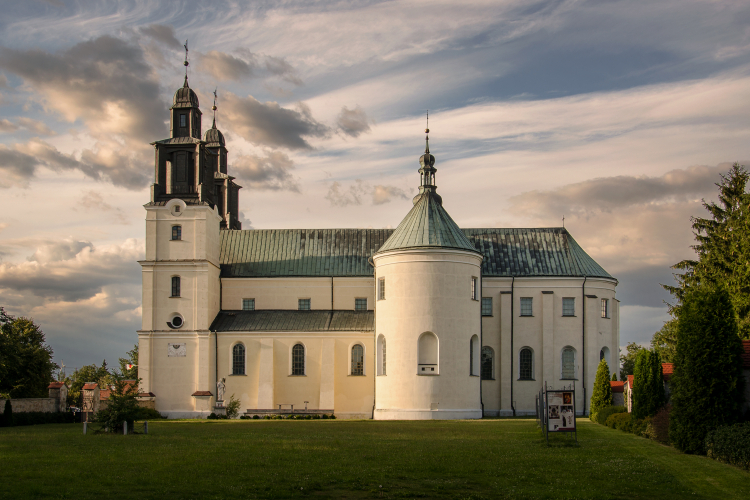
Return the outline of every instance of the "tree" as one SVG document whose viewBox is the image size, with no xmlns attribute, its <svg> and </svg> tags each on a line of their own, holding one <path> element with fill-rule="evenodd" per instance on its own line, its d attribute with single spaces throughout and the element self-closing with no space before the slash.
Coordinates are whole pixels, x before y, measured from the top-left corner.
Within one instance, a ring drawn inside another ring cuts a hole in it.
<svg viewBox="0 0 750 500">
<path fill-rule="evenodd" d="M 57 366 L 52 360 L 53 350 L 46 342 L 45 336 L 41 329 L 30 319 L 23 317 L 16 318 L 7 314 L 0 306 L 0 395 L 6 398 L 25 398 L 46 397 L 48 393 L 48 385 L 53 379 L 53 373 Z"/>
<path fill-rule="evenodd" d="M 639 352 L 645 349 L 634 342 L 629 342 L 626 348 L 627 354 L 619 356 L 622 364 L 621 374 L 621 379 L 625 380 L 627 375 L 634 375 L 634 370 L 636 358 Z"/>
<path fill-rule="evenodd" d="M 120 373 L 128 379 L 138 379 L 138 344 L 135 344 L 133 349 L 127 352 L 127 358 L 118 358 L 120 370 Z M 128 369 L 127 364 L 133 365 L 132 368 Z"/>
<path fill-rule="evenodd" d="M 722 287 L 700 286 L 686 290 L 678 313 L 677 340 L 673 374 L 670 381 L 672 410 L 670 414 L 669 433 L 670 440 L 679 449 L 687 453 L 705 453 L 704 442 L 708 432 L 722 425 L 731 425 L 739 420 L 744 387 L 742 372 L 742 344 L 737 332 L 738 327 L 729 292 Z"/>
<path fill-rule="evenodd" d="M 96 413 L 94 421 L 103 424 L 101 430 L 112 433 L 122 433 L 122 423 L 127 422 L 128 428 L 132 430 L 134 422 L 139 418 L 140 409 L 136 397 L 138 396 L 140 379 L 137 379 L 135 384 L 125 381 L 129 380 L 122 374 L 115 372 L 111 374 L 113 388 L 110 394 L 109 401 L 107 407 Z"/>
<path fill-rule="evenodd" d="M 660 358 L 658 353 L 644 349 L 639 352 L 637 358 L 635 366 L 633 384 L 633 399 L 632 414 L 634 418 L 641 419 L 655 415 L 660 408 L 663 407 L 666 401 L 663 383 L 663 376 Z"/>
<path fill-rule="evenodd" d="M 652 349 L 658 353 L 662 362 L 671 363 L 673 362 L 676 347 L 677 323 L 676 319 L 671 319 L 665 322 L 661 329 L 653 335 L 651 342 Z"/>
<path fill-rule="evenodd" d="M 226 413 L 227 417 L 231 419 L 236 417 L 239 413 L 240 406 L 241 404 L 240 400 L 236 399 L 234 394 L 232 394 L 228 403 L 226 407 Z"/>
<path fill-rule="evenodd" d="M 1 426 L 10 427 L 14 425 L 13 415 L 12 410 L 12 405 L 10 400 L 6 399 L 4 407 L 4 411 L 0 422 Z"/>
<path fill-rule="evenodd" d="M 610 380 L 609 379 L 609 368 L 605 359 L 601 359 L 596 374 L 590 405 L 590 409 L 591 413 L 595 413 L 607 407 L 612 406 L 613 402 Z"/>
<path fill-rule="evenodd" d="M 617 381 L 617 376 L 616 372 L 613 372 L 612 375 L 611 381 Z"/>
<path fill-rule="evenodd" d="M 719 189 L 719 203 L 703 201 L 703 205 L 712 218 L 692 217 L 693 232 L 697 243 L 691 247 L 697 252 L 697 260 L 684 260 L 674 265 L 673 269 L 684 271 L 684 274 L 674 273 L 677 286 L 661 285 L 677 299 L 677 303 L 670 306 L 670 312 L 674 317 L 678 316 L 687 292 L 692 288 L 702 286 L 720 286 L 726 289 L 730 298 L 738 324 L 737 332 L 740 337 L 746 339 L 750 338 L 750 268 L 747 264 L 750 260 L 750 239 L 748 232 L 750 225 L 750 196 L 745 192 L 750 175 L 743 166 L 735 163 L 726 175 L 721 175 L 721 181 L 716 184 Z"/>
</svg>

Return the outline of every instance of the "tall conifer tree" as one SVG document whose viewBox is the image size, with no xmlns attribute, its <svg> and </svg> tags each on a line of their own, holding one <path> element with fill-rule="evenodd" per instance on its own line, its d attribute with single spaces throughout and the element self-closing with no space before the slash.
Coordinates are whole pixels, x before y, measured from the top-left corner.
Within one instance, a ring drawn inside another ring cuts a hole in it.
<svg viewBox="0 0 750 500">
<path fill-rule="evenodd" d="M 682 304 L 678 310 L 677 341 L 673 373 L 670 384 L 672 409 L 670 414 L 669 437 L 676 447 L 687 453 L 705 453 L 704 443 L 707 432 L 722 425 L 735 423 L 740 415 L 743 388 L 742 367 L 742 344 L 737 332 L 737 323 L 728 292 L 724 288 L 703 286 L 689 288 L 684 295 Z"/>
<path fill-rule="evenodd" d="M 609 377 L 609 368 L 605 359 L 602 359 L 599 364 L 596 374 L 590 405 L 590 409 L 591 413 L 595 413 L 613 404 L 611 388 Z"/>
<path fill-rule="evenodd" d="M 635 366 L 633 385 L 633 406 L 632 413 L 634 418 L 640 419 L 652 416 L 664 405 L 665 399 L 662 370 L 659 353 L 648 350 L 639 351 Z"/>
</svg>

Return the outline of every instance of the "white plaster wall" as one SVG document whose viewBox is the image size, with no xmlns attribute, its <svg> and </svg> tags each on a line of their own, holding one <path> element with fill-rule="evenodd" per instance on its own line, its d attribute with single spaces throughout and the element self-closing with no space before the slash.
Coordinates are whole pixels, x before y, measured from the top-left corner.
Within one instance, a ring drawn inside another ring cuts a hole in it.
<svg viewBox="0 0 750 500">
<path fill-rule="evenodd" d="M 470 338 L 480 334 L 480 301 L 471 299 L 471 277 L 480 277 L 481 256 L 469 252 L 442 250 L 406 250 L 386 253 L 375 257 L 376 279 L 386 278 L 385 299 L 376 303 L 376 337 L 381 334 L 386 338 L 386 374 L 376 376 L 376 419 L 475 418 L 481 417 L 479 377 L 470 375 Z M 439 342 L 439 375 L 417 375 L 418 356 L 417 347 L 419 337 L 424 331 L 436 334 Z"/>
</svg>

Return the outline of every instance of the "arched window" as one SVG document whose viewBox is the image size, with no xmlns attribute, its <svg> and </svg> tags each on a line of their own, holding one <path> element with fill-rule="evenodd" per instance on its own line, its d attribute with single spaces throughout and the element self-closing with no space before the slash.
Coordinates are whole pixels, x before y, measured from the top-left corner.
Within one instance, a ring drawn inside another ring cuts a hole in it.
<svg viewBox="0 0 750 500">
<path fill-rule="evenodd" d="M 377 345 L 377 355 L 378 375 L 386 375 L 386 339 L 382 334 L 378 336 Z"/>
<path fill-rule="evenodd" d="M 485 346 L 482 348 L 481 367 L 481 380 L 494 380 L 494 351 L 490 346 Z"/>
<path fill-rule="evenodd" d="M 292 349 L 292 375 L 305 375 L 305 347 L 301 343 L 297 343 Z"/>
<path fill-rule="evenodd" d="M 232 375 L 245 375 L 245 348 L 243 344 L 237 344 L 233 346 L 232 353 Z"/>
<path fill-rule="evenodd" d="M 608 347 L 604 346 L 600 351 L 600 362 L 602 359 L 605 360 L 611 371 L 612 367 L 610 364 L 609 354 L 610 354 Z"/>
<path fill-rule="evenodd" d="M 180 297 L 181 289 L 181 281 L 179 276 L 173 276 L 171 279 L 171 297 Z"/>
<path fill-rule="evenodd" d="M 425 332 L 419 337 L 418 344 L 418 375 L 434 375 L 438 374 L 438 338 L 433 332 Z"/>
<path fill-rule="evenodd" d="M 532 349 L 528 347 L 525 347 L 520 350 L 519 355 L 519 380 L 534 380 L 533 365 L 533 353 Z"/>
<path fill-rule="evenodd" d="M 479 340 L 477 335 L 473 335 L 470 340 L 470 376 L 480 376 L 480 357 Z"/>
<path fill-rule="evenodd" d="M 575 379 L 576 377 L 575 358 L 576 352 L 574 348 L 567 346 L 562 351 L 562 362 L 561 379 Z"/>
<path fill-rule="evenodd" d="M 351 375 L 364 375 L 364 351 L 363 346 L 359 344 L 355 344 L 351 350 Z"/>
</svg>

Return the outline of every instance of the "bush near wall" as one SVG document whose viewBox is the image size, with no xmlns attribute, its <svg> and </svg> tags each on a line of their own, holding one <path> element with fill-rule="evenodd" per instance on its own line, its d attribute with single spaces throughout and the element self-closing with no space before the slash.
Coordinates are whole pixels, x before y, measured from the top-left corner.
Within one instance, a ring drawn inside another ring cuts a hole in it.
<svg viewBox="0 0 750 500">
<path fill-rule="evenodd" d="M 623 406 L 609 406 L 599 411 L 592 419 L 593 421 L 602 425 L 606 425 L 606 421 L 611 415 L 626 412 L 626 408 Z"/>
<path fill-rule="evenodd" d="M 18 426 L 35 425 L 57 423 L 74 423 L 75 415 L 71 412 L 50 413 L 44 412 L 13 412 L 13 425 Z"/>
<path fill-rule="evenodd" d="M 722 462 L 730 464 L 746 469 L 750 469 L 750 423 L 742 423 L 729 426 L 723 426 L 711 431 L 707 435 L 705 445 L 707 456 Z"/>
</svg>

